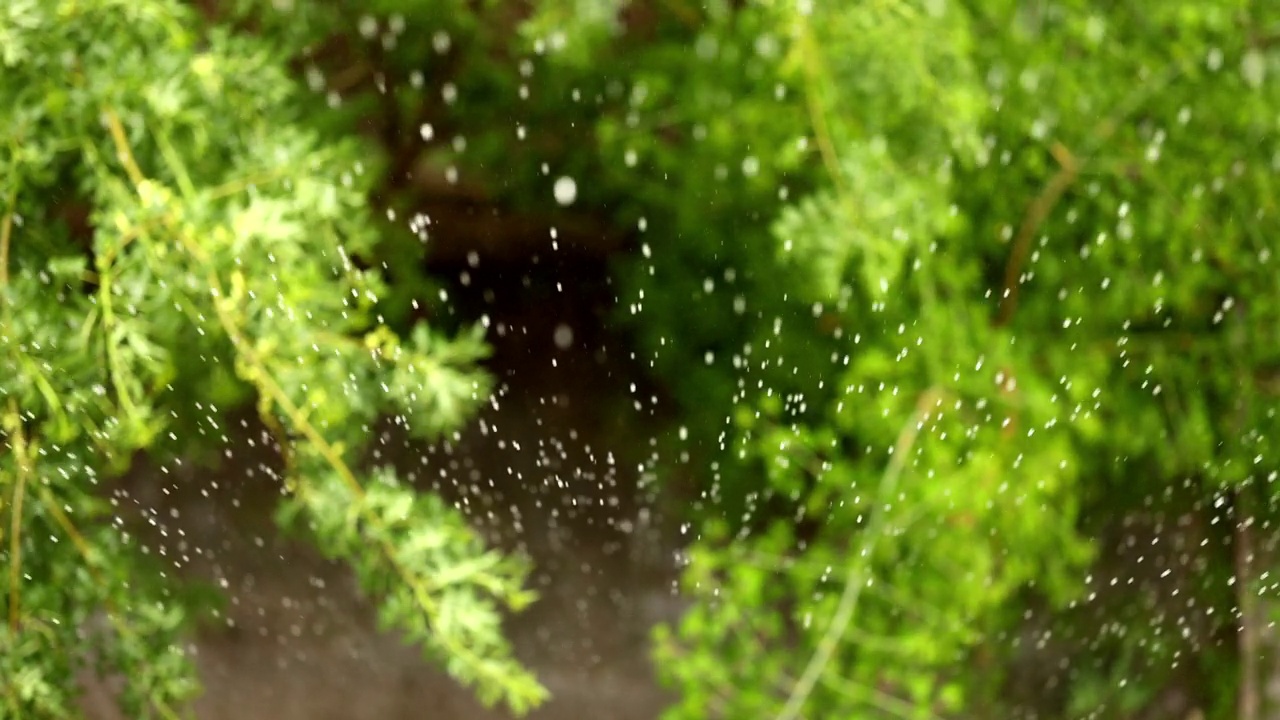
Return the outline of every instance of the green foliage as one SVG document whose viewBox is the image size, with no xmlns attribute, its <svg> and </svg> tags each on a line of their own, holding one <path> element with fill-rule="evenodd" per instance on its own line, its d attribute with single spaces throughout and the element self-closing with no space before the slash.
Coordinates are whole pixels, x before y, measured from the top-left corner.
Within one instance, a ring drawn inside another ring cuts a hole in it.
<svg viewBox="0 0 1280 720">
<path fill-rule="evenodd" d="M 698 603 L 678 629 L 660 632 L 657 658 L 681 696 L 672 717 L 1006 715 L 1006 677 L 1021 661 L 1015 638 L 1037 612 L 1077 651 L 1103 658 L 1063 679 L 1067 698 L 1056 711 L 1109 711 L 1155 696 L 1179 651 L 1151 615 L 1151 595 L 1097 621 L 1086 618 L 1088 567 L 1107 561 L 1091 537 L 1183 486 L 1195 498 L 1169 512 L 1201 512 L 1227 487 L 1252 492 L 1270 475 L 1264 440 L 1273 431 L 1276 312 L 1265 228 L 1271 199 L 1276 18 L 1262 5 L 1241 3 L 971 3 L 934 0 L 847 3 L 592 3 L 604 13 L 572 13 L 579 3 L 537 2 L 527 23 L 477 22 L 478 15 L 410 15 L 396 3 L 379 6 L 367 58 L 396 90 L 400 138 L 428 119 L 438 140 L 397 146 L 435 168 L 453 166 L 497 203 L 528 210 L 548 204 L 551 175 L 579 178 L 579 206 L 604 209 L 640 250 L 617 266 L 620 319 L 679 406 L 683 429 L 662 453 L 712 470 L 689 514 L 698 529 L 685 584 Z M 1225 619 L 1235 612 L 1225 569 L 1212 569 L 1198 598 Z M 375 86 L 343 97 L 348 116 L 388 117 Z M 1122 638 L 1095 642 L 1092 622 L 1137 625 Z M 343 32 L 340 9 L 309 40 Z M 452 102 L 431 99 L 445 84 L 456 91 Z"/>
<path fill-rule="evenodd" d="M 720 469 L 692 514 L 701 524 L 685 583 L 700 602 L 676 632 L 659 635 L 659 665 L 682 693 L 671 717 L 855 717 L 944 714 L 962 707 L 989 716 L 1003 715 L 1001 674 L 1017 660 L 990 640 L 1019 633 L 1028 596 L 1051 617 L 1083 623 L 1057 628 L 1084 652 L 1099 652 L 1078 612 L 1094 547 L 1087 536 L 1187 484 L 1204 488 L 1180 513 L 1220 504 L 1223 485 L 1247 495 L 1276 475 L 1265 439 L 1275 434 L 1276 297 L 1266 225 L 1274 207 L 1275 13 L 1246 3 L 1154 3 L 1122 8 L 1096 3 L 758 3 L 735 10 L 715 3 L 691 24 L 675 11 L 666 37 L 632 56 L 630 87 L 597 123 L 603 187 L 643 209 L 642 254 L 624 268 L 624 316 L 686 412 L 692 445 Z M 1176 624 L 1139 613 L 1112 616 L 1136 627 L 1118 644 L 1122 657 L 1143 646 L 1143 666 L 1113 662 L 1075 675 L 1076 704 L 1094 683 L 1142 686 L 1126 702 L 1152 697 L 1176 662 L 1176 644 L 1158 639 Z M 1228 618 L 1237 600 L 1218 593 L 1236 568 L 1216 568 L 1198 599 Z M 885 499 L 886 466 L 902 476 Z"/>
<path fill-rule="evenodd" d="M 456 678 L 475 687 L 483 700 L 524 712 L 546 693 L 514 660 L 498 629 L 501 609 L 527 605 L 524 563 L 488 552 L 456 510 L 382 478 L 364 486 L 350 468 L 376 417 L 389 414 L 420 436 L 455 427 L 488 392 L 474 366 L 484 351 L 476 335 L 444 340 L 420 324 L 404 342 L 379 323 L 378 306 L 386 280 L 370 268 L 379 237 L 365 204 L 370 174 L 361 147 L 307 123 L 298 94 L 269 42 L 216 29 L 199 35 L 193 10 L 171 1 L 21 2 L 0 8 L 0 37 L 6 38 L 0 87 L 5 197 L 0 212 L 0 402 L 5 418 L 0 473 L 5 518 L 3 589 L 6 625 L 0 636 L 5 716 L 64 717 L 74 714 L 73 673 L 92 664 L 129 678 L 120 703 L 129 717 L 175 716 L 196 688 L 179 640 L 186 606 L 142 560 L 141 542 L 118 529 L 96 491 L 100 476 L 126 470 L 135 452 L 189 451 L 198 437 L 181 418 L 218 427 L 220 409 L 253 396 L 288 460 L 291 494 L 283 509 L 330 555 L 351 561 L 365 588 L 382 599 L 383 620 L 417 641 Z M 96 632 L 80 635 L 98 615 L 108 621 Z"/>
<path fill-rule="evenodd" d="M 768 480 L 752 493 L 783 498 L 795 515 L 775 515 L 765 531 L 734 521 L 712 523 L 695 546 L 686 584 L 703 602 L 673 635 L 659 635 L 660 664 L 683 693 L 671 717 L 795 717 L 927 716 L 969 707 L 998 715 L 999 689 L 982 681 L 1000 668 L 982 646 L 1017 624 L 1016 604 L 1027 588 L 1060 609 L 1080 595 L 1089 548 L 1078 524 L 1081 508 L 1105 508 L 1112 518 L 1189 475 L 1250 488 L 1275 475 L 1264 441 L 1278 430 L 1266 369 L 1276 365 L 1277 302 L 1265 225 L 1271 211 L 1277 86 L 1266 74 L 1278 58 L 1256 39 L 1280 19 L 1261 7 L 1169 2 L 1122 11 L 1084 2 L 1049 5 L 1036 18 L 1013 3 L 968 9 L 955 2 L 810 5 L 813 14 L 764 3 L 740 11 L 739 27 L 772 21 L 782 47 L 771 76 L 802 89 L 807 127 L 826 175 L 815 193 L 777 212 L 778 283 L 813 303 L 815 318 L 835 309 L 844 347 L 800 403 L 786 380 L 748 394 L 730 445 Z M 778 351 L 746 365 L 779 363 L 802 379 L 815 371 L 795 339 L 778 339 Z M 654 281 L 644 287 L 656 324 L 689 322 L 664 299 L 680 293 Z M 727 110 L 725 122 L 752 127 L 754 108 L 748 103 Z M 885 466 L 903 474 L 891 497 L 883 498 Z M 747 373 L 736 367 L 714 387 L 726 388 Z M 799 320 L 781 312 L 763 328 Z"/>
<path fill-rule="evenodd" d="M 9 404 L 3 501 L 22 529 L 6 558 L 34 580 L 17 584 L 20 616 L 5 634 L 9 708 L 60 716 L 75 658 L 50 652 L 98 608 L 124 625 L 93 647 L 121 667 L 155 667 L 125 697 L 140 712 L 187 697 L 172 601 L 79 479 L 123 468 L 135 450 L 175 450 L 221 409 L 252 396 L 287 452 L 293 493 L 282 518 L 355 566 L 365 590 L 384 598 L 383 615 L 487 699 L 525 710 L 543 693 L 511 660 L 497 627 L 498 610 L 526 604 L 523 563 L 485 551 L 455 512 L 381 474 L 362 486 L 348 468 L 372 420 L 385 413 L 423 434 L 454 426 L 488 390 L 472 367 L 483 351 L 477 336 L 444 337 L 421 326 L 396 337 L 427 280 L 411 268 L 429 233 L 377 233 L 365 196 L 390 218 L 414 213 L 423 196 L 402 178 L 437 173 L 466 198 L 571 223 L 550 201 L 554 177 L 577 178 L 577 207 L 601 214 L 638 250 L 617 263 L 618 319 L 678 408 L 682 431 L 663 440 L 668 472 L 707 475 L 688 514 L 696 533 L 684 582 L 695 608 L 655 643 L 663 676 L 680 694 L 668 717 L 1011 717 L 1020 710 L 1008 692 L 1029 654 L 1022 639 L 1035 629 L 1061 644 L 1061 691 L 1035 708 L 1040 716 L 1128 717 L 1161 693 L 1193 650 L 1206 714 L 1227 717 L 1242 670 L 1229 645 L 1181 643 L 1184 586 L 1211 636 L 1234 633 L 1248 596 L 1272 602 L 1264 552 L 1249 572 L 1223 563 L 1248 523 L 1267 528 L 1274 518 L 1280 318 L 1269 225 L 1275 212 L 1280 13 L 1271 4 L 1238 0 L 1140 2 L 903 0 L 857 2 L 545 0 L 539 3 L 228 1 L 206 36 L 174 2 L 12 2 L 0 11 L 1 120 L 7 145 L 2 395 Z M 1101 540 L 1152 514 L 1176 543 L 1198 544 L 1197 563 L 1159 556 L 1195 584 L 1121 589 L 1104 603 L 1092 573 L 1133 574 Z M 281 70 L 289 61 L 315 93 L 298 93 Z M 360 128 L 380 153 L 348 140 Z"/>
</svg>

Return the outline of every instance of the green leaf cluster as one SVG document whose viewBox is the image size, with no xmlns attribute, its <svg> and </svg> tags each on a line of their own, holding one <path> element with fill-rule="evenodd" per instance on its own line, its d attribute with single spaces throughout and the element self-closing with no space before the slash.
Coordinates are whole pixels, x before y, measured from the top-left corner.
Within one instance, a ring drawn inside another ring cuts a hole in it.
<svg viewBox="0 0 1280 720">
<path fill-rule="evenodd" d="M 670 717 L 864 717 L 1011 714 L 1003 679 L 1016 671 L 1022 651 L 992 640 L 1018 636 L 1032 615 L 1041 615 L 1076 653 L 1116 658 L 1068 673 L 1063 714 L 1101 685 L 1142 684 L 1137 696 L 1091 708 L 1108 713 L 1156 693 L 1177 666 L 1178 601 L 1152 586 L 1133 593 L 1134 612 L 1108 607 L 1101 623 L 1133 625 L 1114 642 L 1100 641 L 1089 617 L 1090 569 L 1107 567 L 1093 536 L 1123 527 L 1155 505 L 1214 526 L 1225 496 L 1264 525 L 1273 507 L 1277 290 L 1268 227 L 1274 204 L 1276 13 L 1255 3 L 985 3 L 891 1 L 860 3 L 711 3 L 689 14 L 664 4 L 657 41 L 600 51 L 599 76 L 625 66 L 626 84 L 597 104 L 595 188 L 621 224 L 635 223 L 641 253 L 620 267 L 622 317 L 681 406 L 687 428 L 672 454 L 716 469 L 689 513 L 701 533 L 691 549 L 685 587 L 700 601 L 679 628 L 659 635 L 659 664 L 681 695 Z M 1229 559 L 1208 571 L 1199 601 L 1217 618 L 1232 617 L 1248 596 L 1220 592 L 1240 577 Z M 589 88 L 593 76 L 566 62 L 558 71 Z M 1229 533 L 1204 538 L 1225 547 L 1243 541 Z M 1218 677 L 1229 706 L 1234 671 Z M 1225 706 L 1211 691 L 1205 711 Z M 1142 666 L 1125 663 L 1141 647 Z"/>
<path fill-rule="evenodd" d="M 289 496 L 282 511 L 303 525 L 323 550 L 350 562 L 367 590 L 379 597 L 387 625 L 403 632 L 485 700 L 526 712 L 546 693 L 514 659 L 498 629 L 502 612 L 529 604 L 524 562 L 488 551 L 458 510 L 377 477 L 367 482 L 352 470 L 377 418 L 390 415 L 418 436 L 456 427 L 489 392 L 476 366 L 485 349 L 475 333 L 450 339 L 420 323 L 403 340 L 386 327 L 379 309 L 388 285 L 374 254 L 382 236 L 366 202 L 372 175 L 367 148 L 313 123 L 276 49 L 265 38 L 202 27 L 193 8 L 171 0 L 19 2 L 0 7 L 0 38 L 5 38 L 0 77 L 0 189 L 0 413 L 4 417 L 0 470 L 0 506 L 3 510 L 0 654 L 0 713 L 7 717 L 65 717 L 76 714 L 74 675 L 83 670 L 117 673 L 126 679 L 119 702 L 130 717 L 175 717 L 197 688 L 181 640 L 190 608 L 164 572 L 145 562 L 147 550 L 101 499 L 99 480 L 127 469 L 138 452 L 187 454 L 224 441 L 223 412 L 252 398 L 287 462 Z"/>
</svg>

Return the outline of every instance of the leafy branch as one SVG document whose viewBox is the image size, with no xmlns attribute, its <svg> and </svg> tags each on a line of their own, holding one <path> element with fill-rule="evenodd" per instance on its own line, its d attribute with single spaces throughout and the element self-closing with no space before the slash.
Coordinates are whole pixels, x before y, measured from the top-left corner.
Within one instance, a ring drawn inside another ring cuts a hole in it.
<svg viewBox="0 0 1280 720">
<path fill-rule="evenodd" d="M 237 300 L 242 291 L 228 293 L 212 259 L 171 207 L 166 209 L 164 224 L 198 266 L 206 268 L 205 279 L 213 298 L 213 308 L 218 322 L 238 355 L 240 374 L 256 388 L 266 405 L 260 405 L 260 411 L 278 407 L 291 427 L 301 435 L 346 488 L 364 525 L 363 534 L 373 540 L 382 560 L 417 605 L 431 631 L 424 637 L 441 649 L 453 677 L 476 684 L 483 700 L 504 699 L 513 710 L 522 713 L 545 700 L 546 691 L 527 671 L 505 658 L 510 654 L 504 642 L 488 642 L 489 657 L 469 645 L 485 646 L 474 637 L 470 643 L 450 628 L 438 595 L 448 584 L 465 582 L 506 598 L 508 604 L 518 608 L 533 598 L 529 593 L 517 590 L 525 573 L 518 566 L 502 565 L 500 575 L 491 575 L 487 570 L 496 568 L 497 559 L 466 562 L 436 570 L 444 580 L 430 581 L 422 573 L 427 569 L 409 567 L 402 550 L 392 543 L 398 535 L 388 526 L 389 518 L 378 512 L 376 505 L 343 457 L 344 449 L 327 440 L 279 382 L 269 362 L 258 352 L 245 330 L 245 321 L 238 315 Z M 132 151 L 116 111 L 109 108 L 103 112 L 117 153 L 138 196 L 150 198 L 155 182 L 145 177 Z M 321 499 L 322 503 L 303 502 L 314 515 L 328 498 L 317 491 L 313 479 L 294 483 L 295 493 L 303 500 Z M 339 551 L 356 561 L 365 550 L 362 546 L 338 543 Z M 417 517 L 425 523 L 453 521 L 445 517 Z M 235 287 L 245 283 L 237 271 L 232 279 Z M 154 247 L 148 231 L 139 227 L 138 232 Z M 377 358 L 377 343 L 364 351 Z M 185 177 L 185 171 L 178 166 L 174 174 Z M 286 446 L 289 438 L 280 436 L 280 444 Z M 171 163 L 177 160 L 175 155 L 168 156 Z"/>
<path fill-rule="evenodd" d="M 23 505 L 24 491 L 35 469 L 32 462 L 33 449 L 23 427 L 22 414 L 12 397 L 0 424 L 8 439 L 10 453 L 15 462 L 14 498 L 11 504 L 9 603 L 9 633 L 15 639 L 28 623 L 21 613 L 20 593 L 21 581 L 21 530 L 23 526 Z M 50 515 L 76 549 L 83 562 L 83 568 L 92 579 L 104 599 L 104 615 L 122 638 L 137 639 L 137 632 L 121 615 L 111 601 L 107 582 L 99 570 L 94 548 L 72 522 L 46 485 L 36 484 L 35 489 L 43 510 Z M 167 720 L 178 720 L 178 715 L 164 698 L 156 693 L 151 693 L 149 699 L 151 706 Z"/>
</svg>

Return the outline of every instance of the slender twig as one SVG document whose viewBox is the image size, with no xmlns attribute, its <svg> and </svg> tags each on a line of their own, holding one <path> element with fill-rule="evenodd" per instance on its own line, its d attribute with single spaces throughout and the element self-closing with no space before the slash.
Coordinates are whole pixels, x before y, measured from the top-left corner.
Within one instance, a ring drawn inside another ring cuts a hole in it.
<svg viewBox="0 0 1280 720">
<path fill-rule="evenodd" d="M 821 678 L 831 658 L 853 619 L 861 592 L 866 586 L 865 573 L 887 522 L 886 507 L 892 502 L 900 478 L 920 430 L 923 418 L 939 395 L 935 388 L 930 388 L 922 394 L 913 412 L 901 430 L 893 448 L 893 452 L 881 481 L 876 511 L 862 534 L 864 538 L 847 574 L 842 595 L 831 623 L 791 693 L 777 720 L 796 720 L 811 692 Z"/>
<path fill-rule="evenodd" d="M 86 565 L 92 573 L 96 573 L 96 569 L 91 565 L 92 553 L 92 547 L 79 530 L 74 526 L 69 517 L 58 503 L 48 488 L 43 486 L 38 488 L 38 495 L 47 512 L 51 514 L 55 521 L 64 532 L 86 561 Z"/>
<path fill-rule="evenodd" d="M 336 73 L 327 82 L 327 89 L 332 92 L 343 93 L 356 87 L 366 79 L 374 75 L 376 69 L 364 61 L 360 61 L 356 64 Z"/>
<path fill-rule="evenodd" d="M 251 186 L 260 187 L 267 184 L 288 178 L 294 170 L 290 168 L 284 167 L 265 171 L 228 181 L 205 191 L 206 197 L 211 200 L 221 199 L 242 192 Z"/>
<path fill-rule="evenodd" d="M 123 164 L 127 175 L 135 186 L 142 184 L 146 181 L 145 176 L 138 165 L 130 149 L 130 144 L 118 115 L 112 109 L 107 109 L 104 113 L 108 128 L 116 147 L 118 160 Z"/>
<path fill-rule="evenodd" d="M 911 703 L 873 686 L 861 685 L 842 678 L 827 677 L 824 682 L 829 688 L 849 698 L 866 703 L 887 714 L 903 718 L 930 720 L 938 720 L 937 716 L 931 711 L 923 709 Z"/>
<path fill-rule="evenodd" d="M 698 27 L 702 20 L 700 13 L 693 7 L 687 4 L 682 0 L 663 0 L 662 3 L 677 19 L 687 27 L 694 28 Z"/>
<path fill-rule="evenodd" d="M 16 198 L 16 181 L 11 189 L 6 203 L 7 207 L 3 220 L 0 220 L 0 301 L 4 301 L 3 292 L 7 287 L 9 280 L 9 269 L 8 271 L 12 229 L 14 218 Z"/>
<path fill-rule="evenodd" d="M 15 401 L 11 399 L 8 412 L 3 419 L 15 462 L 16 476 L 14 495 L 11 509 L 9 627 L 11 632 L 16 632 L 20 623 L 21 536 L 23 503 L 25 488 L 32 473 L 30 442 L 23 430 L 21 413 Z M 78 530 L 47 487 L 36 485 L 41 504 L 67 536 L 84 560 L 87 573 L 106 595 L 106 582 L 95 565 L 91 545 Z M 127 637 L 137 636 L 117 613 L 110 602 L 106 599 L 106 616 L 120 635 Z M 178 716 L 163 699 L 152 697 L 152 702 L 159 713 L 168 720 L 178 720 Z"/>
<path fill-rule="evenodd" d="M 0 224 L 0 337 L 7 335 L 11 331 L 12 309 L 6 298 L 10 282 L 9 265 L 11 250 L 12 230 L 16 207 L 17 184 L 15 180 L 11 188 L 7 204 L 8 208 Z M 33 381 L 48 403 L 50 411 L 60 419 L 65 419 L 65 414 L 56 399 L 56 394 L 44 373 L 26 354 L 18 350 L 18 344 L 14 343 L 8 346 L 13 348 L 17 360 Z"/>
<path fill-rule="evenodd" d="M 822 83 L 821 72 L 822 64 L 819 47 L 806 20 L 798 13 L 797 18 L 797 33 L 805 76 L 805 92 L 807 108 L 811 123 L 823 162 L 831 178 L 841 195 L 845 195 L 845 182 L 839 159 L 818 90 Z"/>
<path fill-rule="evenodd" d="M 12 185 L 6 205 L 6 212 L 0 223 L 0 309 L 0 337 L 6 336 L 10 330 L 9 325 L 10 308 L 6 298 L 9 280 L 8 270 L 11 235 L 16 199 L 16 181 Z M 3 508 L 3 499 L 0 499 L 0 508 Z M 0 538 L 4 530 L 0 529 Z M 11 586 L 16 588 L 16 582 Z"/>
<path fill-rule="evenodd" d="M 1237 487 L 1235 491 L 1236 499 L 1234 525 L 1234 559 L 1237 594 L 1239 634 L 1238 653 L 1240 664 L 1240 678 L 1238 690 L 1238 720 L 1259 720 L 1261 709 L 1259 685 L 1259 633 L 1257 629 L 1261 626 L 1254 597 L 1253 570 L 1255 547 L 1252 531 L 1254 519 L 1249 487 Z"/>
<path fill-rule="evenodd" d="M 1260 655 L 1261 651 L 1260 630 L 1264 624 L 1256 597 L 1256 546 L 1253 528 L 1255 520 L 1254 489 L 1251 482 L 1238 483 L 1234 490 L 1234 570 L 1238 610 L 1239 637 L 1237 647 L 1240 665 L 1237 714 L 1238 720 L 1259 720 L 1262 712 Z M 1252 341 L 1247 324 L 1249 303 L 1240 303 L 1231 314 L 1228 327 L 1228 336 L 1241 388 L 1245 389 L 1236 410 L 1235 426 L 1241 434 L 1247 426 L 1253 409 L 1247 380 L 1251 375 L 1244 361 Z"/>
<path fill-rule="evenodd" d="M 160 152 L 174 173 L 177 184 L 184 197 L 188 199 L 194 199 L 196 191 L 190 175 L 177 152 L 173 147 L 165 132 L 153 132 L 152 135 Z"/>
<path fill-rule="evenodd" d="M 22 427 L 22 420 L 17 408 L 16 400 L 11 399 L 4 425 L 8 435 L 15 468 L 15 479 L 11 509 L 10 536 L 10 565 L 9 628 L 11 633 L 17 633 L 20 617 L 21 545 L 22 516 L 25 488 L 30 470 L 26 439 Z"/>
<path fill-rule="evenodd" d="M 112 289 L 111 258 L 104 256 L 99 262 L 99 274 L 100 280 L 98 289 L 103 345 L 107 361 L 107 371 L 125 416 L 131 419 L 137 416 L 136 406 L 124 381 L 126 373 L 114 335 L 116 325 L 112 299 L 113 294 Z"/>
<path fill-rule="evenodd" d="M 1066 147 L 1056 142 L 1050 149 L 1059 164 L 1059 169 L 1027 209 L 1015 240 L 1005 268 L 1003 291 L 1001 295 L 996 322 L 997 326 L 1007 325 L 1016 309 L 1021 274 L 1030 250 L 1033 236 L 1066 191 L 1076 181 L 1081 165 Z"/>
<path fill-rule="evenodd" d="M 1059 169 L 1049 180 L 1027 209 L 1006 265 L 1004 280 L 995 322 L 997 326 L 1007 325 L 1011 320 L 1016 307 L 1022 269 L 1028 255 L 1033 236 L 1046 219 L 1068 188 L 1074 183 L 1086 166 L 1092 164 L 1100 147 L 1106 143 L 1123 124 L 1125 120 L 1151 97 L 1185 73 L 1185 64 L 1169 64 L 1159 77 L 1141 88 L 1139 92 L 1127 93 L 1111 114 L 1098 123 L 1075 155 L 1059 142 L 1050 146 L 1050 151 L 1059 164 Z"/>
<path fill-rule="evenodd" d="M 96 567 L 91 544 L 75 526 L 47 487 L 39 487 L 38 491 L 41 504 L 71 541 L 84 561 L 86 570 L 106 595 L 106 581 Z M 105 615 L 120 636 L 135 638 L 136 634 L 131 626 L 125 622 L 109 600 L 104 600 Z M 180 720 L 177 714 L 163 699 L 152 696 L 150 700 L 160 714 L 168 720 Z"/>
</svg>

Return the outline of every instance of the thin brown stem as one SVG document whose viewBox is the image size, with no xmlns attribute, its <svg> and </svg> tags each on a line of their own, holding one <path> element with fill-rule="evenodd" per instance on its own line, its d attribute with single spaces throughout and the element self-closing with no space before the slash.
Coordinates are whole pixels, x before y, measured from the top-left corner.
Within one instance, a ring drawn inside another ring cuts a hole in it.
<svg viewBox="0 0 1280 720">
<path fill-rule="evenodd" d="M 17 633 L 20 618 L 21 544 L 22 514 L 26 482 L 30 470 L 25 437 L 21 425 L 21 418 L 15 401 L 11 400 L 8 414 L 5 419 L 6 430 L 9 434 L 11 451 L 14 458 L 15 478 L 10 519 L 10 557 L 9 628 L 11 633 Z"/>
<path fill-rule="evenodd" d="M 1261 624 L 1254 596 L 1253 570 L 1255 546 L 1252 529 L 1254 517 L 1249 497 L 1250 486 L 1244 486 L 1236 488 L 1234 553 L 1237 599 L 1239 607 L 1239 630 L 1238 651 L 1240 666 L 1240 679 L 1238 691 L 1238 720 L 1259 720 L 1261 709 L 1259 682 L 1259 654 L 1260 650 L 1259 631 Z"/>
<path fill-rule="evenodd" d="M 1009 323 L 1016 308 L 1021 275 L 1030 251 L 1033 236 L 1068 189 L 1079 175 L 1080 164 L 1066 147 L 1056 142 L 1050 149 L 1061 166 L 1027 209 L 1015 240 L 1005 268 L 1004 281 L 996 324 L 1001 327 Z"/>
<path fill-rule="evenodd" d="M 126 173 L 135 186 L 141 184 L 146 180 L 145 176 L 138 165 L 133 155 L 128 149 L 130 145 L 120 119 L 114 110 L 108 109 L 103 112 L 109 129 L 117 150 L 117 157 L 124 166 Z"/>
<path fill-rule="evenodd" d="M 1033 236 L 1066 191 L 1080 175 L 1086 165 L 1092 166 L 1097 157 L 1098 149 L 1106 143 L 1124 123 L 1124 121 L 1150 98 L 1168 86 L 1185 72 L 1185 64 L 1171 64 L 1156 78 L 1135 92 L 1129 93 L 1113 112 L 1096 125 L 1075 155 L 1059 142 L 1049 147 L 1060 167 L 1027 209 L 1006 266 L 1003 288 L 995 322 L 997 326 L 1007 325 L 1011 320 L 1017 304 L 1018 289 L 1023 268 L 1028 257 Z"/>
<path fill-rule="evenodd" d="M 831 132 L 818 90 L 822 86 L 820 49 L 807 22 L 801 17 L 798 21 L 798 38 L 805 76 L 805 94 L 808 112 L 822 160 L 834 184 L 842 196 L 847 194 L 842 170 Z"/>
<path fill-rule="evenodd" d="M 10 190 L 6 213 L 0 223 L 0 294 L 8 286 L 9 278 L 9 259 L 16 198 L 16 188 Z"/>
<path fill-rule="evenodd" d="M 698 28 L 702 21 L 699 11 L 682 0 L 663 0 L 662 4 L 681 22 L 687 27 L 692 28 Z"/>
</svg>

